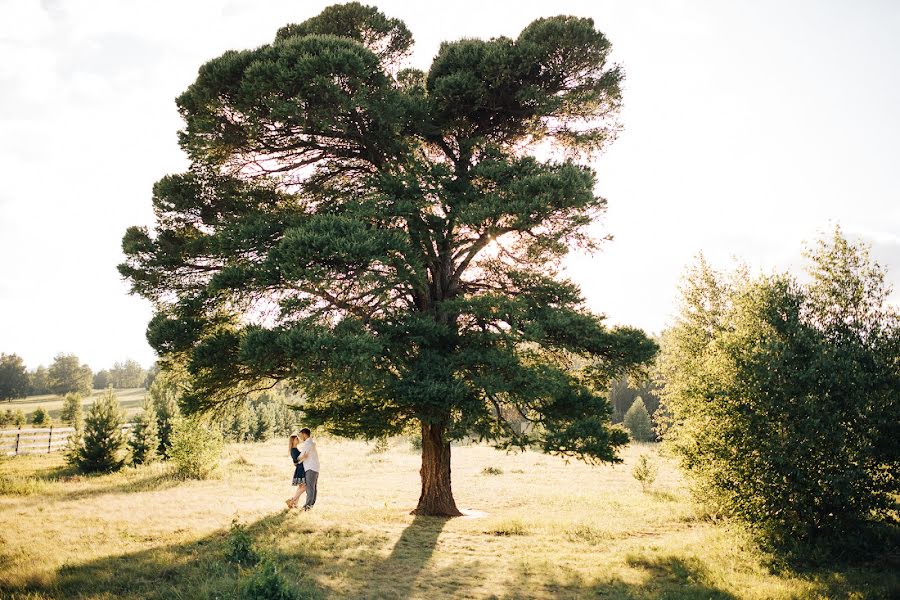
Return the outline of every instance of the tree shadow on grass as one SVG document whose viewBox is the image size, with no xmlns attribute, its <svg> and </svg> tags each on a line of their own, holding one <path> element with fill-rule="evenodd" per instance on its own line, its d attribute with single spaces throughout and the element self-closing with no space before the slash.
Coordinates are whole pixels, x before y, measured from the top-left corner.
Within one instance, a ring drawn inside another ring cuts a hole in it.
<svg viewBox="0 0 900 600">
<path fill-rule="evenodd" d="M 0 597 L 17 594 L 32 595 L 42 598 L 108 597 L 126 599 L 210 598 L 232 598 L 236 596 L 241 570 L 225 558 L 229 535 L 222 530 L 211 535 L 181 544 L 163 545 L 136 552 L 99 558 L 82 564 L 61 566 L 53 577 L 25 581 L 18 585 L 0 584 Z M 260 537 L 279 529 L 288 513 L 281 512 L 256 521 L 246 529 L 251 536 Z"/>
<path fill-rule="evenodd" d="M 604 598 L 629 600 L 640 599 L 663 598 L 678 600 L 699 599 L 708 600 L 730 600 L 738 597 L 718 587 L 711 579 L 708 569 L 697 559 L 669 556 L 651 558 L 633 558 L 627 561 L 629 566 L 644 571 L 648 577 L 643 583 L 635 584 L 616 578 L 598 581 L 586 581 L 579 573 L 569 569 L 560 568 L 550 575 L 533 573 L 528 567 L 522 567 L 507 583 L 507 592 L 501 598 L 507 600 L 533 598 L 539 590 L 541 595 L 557 598 Z"/>
</svg>

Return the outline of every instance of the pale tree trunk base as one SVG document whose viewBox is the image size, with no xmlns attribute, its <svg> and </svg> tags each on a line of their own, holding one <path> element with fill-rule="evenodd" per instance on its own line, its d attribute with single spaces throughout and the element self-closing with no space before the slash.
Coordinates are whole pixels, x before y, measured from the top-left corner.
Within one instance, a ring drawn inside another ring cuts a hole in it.
<svg viewBox="0 0 900 600">
<path fill-rule="evenodd" d="M 444 439 L 445 427 L 441 425 L 434 425 L 422 422 L 421 426 L 422 436 L 422 466 L 420 471 L 422 486 L 421 493 L 417 507 L 411 514 L 425 516 L 432 516 L 455 517 L 464 515 L 458 510 L 454 500 L 451 487 L 451 473 L 450 462 L 451 458 L 450 443 Z"/>
</svg>

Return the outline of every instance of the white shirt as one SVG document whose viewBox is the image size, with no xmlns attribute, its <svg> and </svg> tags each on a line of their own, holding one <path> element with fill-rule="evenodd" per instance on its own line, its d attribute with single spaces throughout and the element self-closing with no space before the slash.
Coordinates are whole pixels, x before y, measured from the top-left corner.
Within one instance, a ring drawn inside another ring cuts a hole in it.
<svg viewBox="0 0 900 600">
<path fill-rule="evenodd" d="M 302 457 L 305 453 L 307 455 L 303 460 L 304 469 L 312 471 L 319 472 L 320 468 L 319 460 L 315 443 L 312 438 L 309 438 L 301 444 L 300 451 Z"/>
</svg>

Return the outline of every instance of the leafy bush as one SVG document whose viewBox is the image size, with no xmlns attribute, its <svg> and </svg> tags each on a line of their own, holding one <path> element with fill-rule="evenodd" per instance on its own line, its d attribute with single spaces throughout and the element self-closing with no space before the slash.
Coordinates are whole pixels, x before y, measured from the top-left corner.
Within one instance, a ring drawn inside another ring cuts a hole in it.
<svg viewBox="0 0 900 600">
<path fill-rule="evenodd" d="M 889 515 L 900 479 L 890 474 L 900 471 L 898 388 L 900 381 L 896 360 L 900 346 L 900 318 L 886 303 L 888 291 L 881 268 L 869 260 L 866 248 L 846 241 L 838 228 L 830 241 L 821 241 L 811 252 L 810 283 L 803 286 L 787 275 L 752 278 L 742 271 L 729 278 L 715 272 L 703 261 L 688 273 L 682 288 L 682 309 L 677 325 L 664 334 L 660 364 L 665 421 L 660 424 L 666 442 L 690 477 L 696 493 L 717 511 L 737 517 L 776 548 L 790 553 L 841 547 L 858 536 L 868 518 Z"/>
<path fill-rule="evenodd" d="M 223 440 L 221 432 L 218 428 L 212 427 L 195 418 L 181 417 L 173 422 L 170 452 L 170 459 L 175 465 L 177 473 L 184 478 L 197 479 L 205 479 L 211 476 L 217 469 L 223 446 Z"/>
<path fill-rule="evenodd" d="M 158 459 L 159 439 L 157 425 L 157 417 L 152 399 L 145 399 L 142 405 L 142 411 L 135 416 L 128 445 L 131 452 L 131 460 L 134 465 L 150 463 Z"/>
<path fill-rule="evenodd" d="M 278 569 L 277 565 L 269 557 L 260 561 L 250 575 L 242 580 L 240 586 L 240 600 L 298 600 L 302 597 L 293 590 Z"/>
<path fill-rule="evenodd" d="M 13 424 L 17 427 L 21 428 L 27 423 L 25 413 L 21 409 L 17 409 L 14 414 L 13 419 Z"/>
<path fill-rule="evenodd" d="M 85 420 L 83 440 L 75 450 L 74 462 L 81 472 L 108 472 L 122 468 L 124 461 L 121 456 L 125 443 L 122 427 L 124 420 L 124 413 L 117 396 L 112 390 L 108 388 L 91 407 Z"/>
<path fill-rule="evenodd" d="M 31 422 L 34 425 L 38 427 L 47 427 L 51 425 L 52 421 L 48 411 L 42 407 L 38 407 L 32 415 Z"/>
<path fill-rule="evenodd" d="M 409 442 L 410 446 L 413 451 L 422 451 L 422 441 L 421 434 L 414 434 L 409 437 Z"/>
<path fill-rule="evenodd" d="M 14 418 L 15 420 L 14 414 L 12 410 L 8 408 L 2 413 L 0 413 L 0 427 L 9 425 L 14 423 Z"/>
<path fill-rule="evenodd" d="M 178 401 L 186 385 L 187 378 L 185 374 L 173 369 L 167 369 L 159 372 L 150 385 L 149 394 L 152 401 L 157 420 L 157 434 L 159 438 L 158 454 L 169 459 L 173 425 L 180 415 Z"/>
<path fill-rule="evenodd" d="M 641 442 L 651 441 L 653 438 L 653 431 L 650 416 L 645 406 L 642 398 L 638 396 L 625 415 L 623 421 L 625 426 L 629 431 L 633 440 Z"/>
<path fill-rule="evenodd" d="M 646 491 L 655 481 L 658 471 L 656 465 L 649 460 L 647 454 L 641 454 L 638 459 L 637 463 L 632 472 L 633 477 L 641 484 L 642 490 Z"/>
<path fill-rule="evenodd" d="M 376 439 L 374 444 L 372 448 L 369 452 L 371 454 L 382 454 L 386 453 L 389 449 L 389 439 L 385 436 Z"/>
<path fill-rule="evenodd" d="M 226 559 L 233 563 L 246 567 L 254 565 L 258 563 L 261 558 L 253 546 L 252 539 L 246 530 L 246 528 L 235 519 L 232 523 L 227 540 Z"/>
</svg>

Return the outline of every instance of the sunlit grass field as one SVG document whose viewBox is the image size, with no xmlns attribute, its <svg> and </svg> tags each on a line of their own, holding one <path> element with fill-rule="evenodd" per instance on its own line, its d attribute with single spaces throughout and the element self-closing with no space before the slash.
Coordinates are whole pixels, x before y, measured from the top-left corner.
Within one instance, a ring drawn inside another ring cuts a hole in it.
<svg viewBox="0 0 900 600">
<path fill-rule="evenodd" d="M 320 438 L 322 467 L 318 505 L 309 513 L 284 510 L 292 470 L 283 441 L 227 447 L 218 480 L 179 481 L 160 463 L 105 476 L 74 476 L 64 467 L 61 454 L 9 458 L 0 463 L 0 598 L 238 598 L 239 583 L 248 573 L 227 559 L 228 529 L 235 518 L 247 527 L 257 549 L 272 558 L 299 598 L 810 598 L 887 598 L 900 596 L 900 569 L 896 557 L 885 557 L 876 564 L 801 573 L 780 572 L 736 529 L 699 518 L 675 469 L 651 446 L 634 445 L 623 452 L 624 465 L 593 467 L 532 452 L 510 455 L 479 445 L 454 447 L 453 477 L 456 502 L 474 516 L 449 520 L 409 516 L 418 496 L 419 456 L 404 439 L 393 440 L 388 452 L 376 454 L 370 444 Z M 645 493 L 630 473 L 640 453 L 650 454 L 660 470 L 656 483 Z"/>
<path fill-rule="evenodd" d="M 51 394 L 40 395 L 0 402 L 0 412 L 9 409 L 14 411 L 21 410 L 30 418 L 31 414 L 39 407 L 43 407 L 48 411 L 55 426 L 61 426 L 60 416 L 63 403 L 63 397 Z M 140 411 L 141 405 L 147 393 L 144 388 L 114 389 L 122 405 L 123 409 L 128 417 Z M 82 398 L 82 405 L 85 412 L 104 391 L 95 389 L 92 395 Z M 9 429 L 16 426 L 8 425 Z"/>
</svg>

